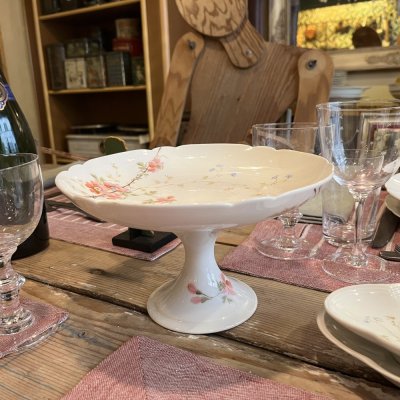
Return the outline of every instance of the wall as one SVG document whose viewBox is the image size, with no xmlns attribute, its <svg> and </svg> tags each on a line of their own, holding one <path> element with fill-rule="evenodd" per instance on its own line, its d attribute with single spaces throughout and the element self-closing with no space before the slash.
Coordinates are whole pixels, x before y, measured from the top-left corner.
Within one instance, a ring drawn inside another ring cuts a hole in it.
<svg viewBox="0 0 400 400">
<path fill-rule="evenodd" d="M 41 133 L 38 102 L 36 94 L 28 33 L 26 20 L 24 0 L 0 0 L 0 29 L 2 37 L 5 63 L 7 74 L 7 79 L 17 100 L 25 115 L 36 139 L 41 141 Z"/>
</svg>

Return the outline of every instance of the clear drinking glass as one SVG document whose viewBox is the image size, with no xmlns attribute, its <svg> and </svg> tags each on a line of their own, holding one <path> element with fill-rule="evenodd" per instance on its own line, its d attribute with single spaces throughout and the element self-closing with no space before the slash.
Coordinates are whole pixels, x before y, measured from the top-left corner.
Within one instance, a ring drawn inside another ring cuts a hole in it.
<svg viewBox="0 0 400 400">
<path fill-rule="evenodd" d="M 323 268 L 326 273 L 344 282 L 357 283 L 377 282 L 387 280 L 390 274 L 386 269 L 386 261 L 381 258 L 365 252 L 365 245 L 362 241 L 362 224 L 363 208 L 366 198 L 370 193 L 383 185 L 397 170 L 399 166 L 400 132 L 400 102 L 372 100 L 336 102 L 317 105 L 318 120 L 322 124 L 332 123 L 334 126 L 333 135 L 321 135 L 322 154 L 334 164 L 334 179 L 339 185 L 347 187 L 355 202 L 354 226 L 354 240 L 351 248 L 335 253 L 323 261 Z"/>
<path fill-rule="evenodd" d="M 19 295 L 20 288 L 24 283 L 25 279 L 14 270 L 11 263 L 11 257 L 19 244 L 29 237 L 36 227 L 41 215 L 43 200 L 43 189 L 41 173 L 37 155 L 28 153 L 8 155 L 0 155 L 0 335 L 12 335 L 23 331 L 31 325 L 35 319 L 40 319 L 41 315 L 36 315 L 33 310 L 21 305 Z M 30 346 L 42 339 L 48 332 L 44 332 L 34 336 L 25 338 L 25 345 Z"/>
<path fill-rule="evenodd" d="M 318 125 L 313 123 L 305 123 L 292 122 L 288 123 L 275 123 L 257 124 L 252 127 L 252 146 L 268 146 L 277 149 L 289 149 L 311 153 L 318 154 L 320 150 L 319 142 Z M 295 227 L 302 215 L 297 207 L 282 214 L 277 217 L 283 223 L 283 229 L 281 234 L 276 237 L 265 239 L 261 239 L 256 245 L 257 250 L 262 254 L 272 258 L 289 260 L 294 259 L 302 259 L 311 257 L 316 253 L 315 243 L 311 243 L 305 239 L 295 234 Z M 333 127 L 321 127 L 321 129 L 326 129 L 331 130 Z"/>
</svg>

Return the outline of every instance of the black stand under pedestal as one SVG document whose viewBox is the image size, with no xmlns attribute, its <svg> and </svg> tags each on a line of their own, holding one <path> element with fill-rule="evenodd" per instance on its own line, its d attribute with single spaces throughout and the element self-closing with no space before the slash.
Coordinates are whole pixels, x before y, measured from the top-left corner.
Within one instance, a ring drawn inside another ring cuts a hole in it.
<svg viewBox="0 0 400 400">
<path fill-rule="evenodd" d="M 175 234 L 167 232 L 150 231 L 132 228 L 128 228 L 128 230 L 121 233 L 113 237 L 112 240 L 113 245 L 128 248 L 145 252 L 151 253 L 157 250 L 176 238 Z"/>
</svg>

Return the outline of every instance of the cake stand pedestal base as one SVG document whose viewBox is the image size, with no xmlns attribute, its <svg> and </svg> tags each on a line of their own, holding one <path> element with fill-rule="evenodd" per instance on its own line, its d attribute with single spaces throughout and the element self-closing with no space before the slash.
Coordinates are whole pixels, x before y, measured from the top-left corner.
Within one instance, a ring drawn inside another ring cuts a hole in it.
<svg viewBox="0 0 400 400">
<path fill-rule="evenodd" d="M 185 263 L 179 276 L 173 281 L 166 283 L 154 291 L 148 299 L 147 307 L 150 317 L 160 325 L 174 331 L 192 334 L 205 334 L 217 332 L 232 328 L 242 323 L 252 316 L 257 306 L 257 297 L 253 290 L 246 284 L 238 280 L 226 276 L 219 268 L 215 260 L 214 251 L 216 232 L 211 230 L 204 230 L 180 233 L 176 233 L 185 247 Z"/>
</svg>

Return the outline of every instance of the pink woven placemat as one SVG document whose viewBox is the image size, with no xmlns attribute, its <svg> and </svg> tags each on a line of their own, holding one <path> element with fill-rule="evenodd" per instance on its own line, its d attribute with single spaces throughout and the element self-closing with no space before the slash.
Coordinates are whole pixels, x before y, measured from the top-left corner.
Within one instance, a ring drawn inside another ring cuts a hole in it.
<svg viewBox="0 0 400 400">
<path fill-rule="evenodd" d="M 317 252 L 314 258 L 301 260 L 280 260 L 267 257 L 258 252 L 255 247 L 257 241 L 279 235 L 282 229 L 282 224 L 276 220 L 269 220 L 258 223 L 248 238 L 224 257 L 219 266 L 223 269 L 274 280 L 303 287 L 329 292 L 348 285 L 333 278 L 326 274 L 322 269 L 322 265 L 324 257 L 335 252 L 339 252 L 344 249 L 329 245 L 322 237 L 322 227 L 319 225 L 312 225 L 298 224 L 296 227 L 298 233 L 316 246 Z M 395 262 L 388 262 L 388 267 L 393 273 L 388 283 L 395 283 L 400 282 L 400 274 L 395 271 L 400 272 L 400 264 Z M 384 248 L 391 249 L 396 241 L 400 242 L 400 233 L 397 232 L 390 243 Z M 376 254 L 379 250 L 369 249 L 366 251 Z"/>
<path fill-rule="evenodd" d="M 96 222 L 87 218 L 80 213 L 72 210 L 57 208 L 56 210 L 47 212 L 50 235 L 51 238 L 60 240 L 93 248 L 100 249 L 127 256 L 148 261 L 152 261 L 157 259 L 175 248 L 180 244 L 180 240 L 176 239 L 168 243 L 159 249 L 151 253 L 135 250 L 113 245 L 112 238 L 122 232 L 128 229 L 117 224 L 102 222 Z M 69 201 L 66 197 L 61 194 L 50 199 L 57 201 Z"/>
<path fill-rule="evenodd" d="M 315 394 L 292 386 L 286 385 L 231 368 L 218 365 L 203 357 L 148 338 L 139 336 L 129 340 L 85 376 L 78 385 L 69 392 L 62 400 L 126 400 L 130 399 L 141 400 L 233 400 L 274 400 L 278 399 L 293 400 L 327 400 L 327 397 Z"/>
<path fill-rule="evenodd" d="M 34 319 L 32 324 L 21 332 L 10 335 L 0 335 L 0 358 L 1 358 L 9 354 L 17 352 L 23 349 L 29 348 L 32 336 L 43 335 L 40 342 L 56 331 L 57 327 L 68 318 L 68 313 L 63 310 L 49 304 L 39 302 L 24 298 L 21 298 L 20 301 L 22 306 L 30 310 L 39 317 Z"/>
</svg>

